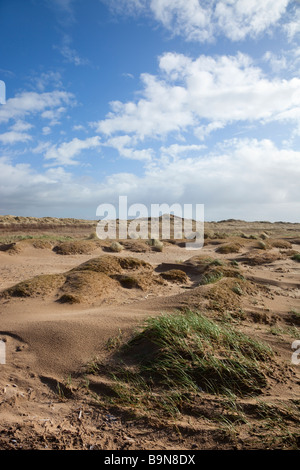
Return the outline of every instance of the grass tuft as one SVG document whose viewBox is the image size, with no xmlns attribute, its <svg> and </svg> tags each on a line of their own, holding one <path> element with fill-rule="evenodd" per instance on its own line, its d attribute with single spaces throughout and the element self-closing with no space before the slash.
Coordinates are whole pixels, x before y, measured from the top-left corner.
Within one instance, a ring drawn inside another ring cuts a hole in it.
<svg viewBox="0 0 300 470">
<path fill-rule="evenodd" d="M 273 354 L 272 349 L 266 344 L 258 342 L 227 324 L 218 323 L 199 313 L 188 310 L 184 313 L 177 312 L 147 319 L 141 330 L 122 346 L 114 357 L 118 362 L 109 364 L 107 370 L 115 385 L 114 389 L 121 405 L 138 405 L 144 409 L 148 407 L 179 410 L 186 394 L 204 392 L 224 395 L 257 396 L 267 384 L 268 363 Z"/>
<path fill-rule="evenodd" d="M 112 242 L 110 246 L 110 250 L 113 252 L 121 252 L 123 250 L 123 246 L 118 242 L 114 241 L 115 242 Z"/>
</svg>

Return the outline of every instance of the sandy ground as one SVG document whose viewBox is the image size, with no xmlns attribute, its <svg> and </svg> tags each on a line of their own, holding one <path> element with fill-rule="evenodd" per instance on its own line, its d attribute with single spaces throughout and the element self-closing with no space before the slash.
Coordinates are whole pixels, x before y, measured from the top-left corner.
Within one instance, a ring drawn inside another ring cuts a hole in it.
<svg viewBox="0 0 300 470">
<path fill-rule="evenodd" d="M 207 287 L 197 287 L 197 276 L 186 261 L 197 255 L 205 255 L 222 260 L 240 260 L 255 249 L 247 243 L 237 253 L 221 254 L 216 251 L 221 244 L 229 243 L 229 238 L 208 241 L 200 251 L 189 251 L 178 245 L 166 244 L 162 252 L 149 251 L 141 253 L 124 250 L 120 253 L 107 253 L 100 245 L 88 254 L 59 255 L 49 248 L 42 249 L 20 242 L 20 251 L 0 251 L 0 275 L 2 292 L 18 283 L 40 275 L 63 274 L 87 261 L 101 256 L 134 257 L 150 264 L 155 276 L 171 267 L 185 270 L 188 275 L 188 284 L 178 284 L 166 281 L 162 284 L 151 284 L 145 289 L 123 289 L 118 286 L 110 289 L 107 295 L 97 298 L 89 294 L 88 300 L 78 304 L 59 303 L 54 295 L 23 297 L 3 297 L 0 301 L 0 340 L 5 341 L 6 363 L 0 365 L 0 449 L 193 449 L 238 448 L 291 447 L 290 441 L 274 440 L 275 444 L 265 443 L 260 435 L 250 434 L 245 427 L 235 429 L 234 438 L 229 431 L 196 413 L 184 414 L 175 421 L 151 419 L 147 416 L 135 418 L 125 410 L 98 403 L 95 394 L 101 396 L 103 383 L 95 377 L 89 377 L 89 386 L 83 389 L 76 377 L 90 360 L 107 355 L 107 345 L 109 340 L 118 336 L 121 331 L 125 338 L 147 317 L 184 307 L 202 308 Z M 285 250 L 273 247 L 265 251 L 282 255 L 271 263 L 260 265 L 241 264 L 243 276 L 256 288 L 239 299 L 245 317 L 237 323 L 241 330 L 267 342 L 276 350 L 278 363 L 288 370 L 287 378 L 274 380 L 262 399 L 274 403 L 300 405 L 300 365 L 291 364 L 291 345 L 299 331 L 297 320 L 292 321 L 291 312 L 300 312 L 300 264 L 292 260 Z M 207 410 L 220 407 L 221 397 L 203 394 Z M 300 232 L 288 233 L 283 229 L 281 240 L 293 240 Z M 290 251 L 299 252 L 299 244 L 291 243 Z M 291 445 L 297 447 L 300 439 L 298 434 Z M 285 428 L 294 432 L 295 422 Z M 276 239 L 279 232 L 276 225 Z"/>
</svg>

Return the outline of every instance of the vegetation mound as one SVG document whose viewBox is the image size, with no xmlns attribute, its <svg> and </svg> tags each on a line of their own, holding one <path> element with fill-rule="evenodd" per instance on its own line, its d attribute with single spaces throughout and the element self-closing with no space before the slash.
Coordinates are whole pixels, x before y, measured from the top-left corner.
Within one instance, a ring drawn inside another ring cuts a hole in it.
<svg viewBox="0 0 300 470">
<path fill-rule="evenodd" d="M 60 290 L 62 294 L 59 299 L 60 302 L 65 303 L 78 303 L 87 302 L 105 297 L 117 287 L 117 283 L 105 274 L 89 271 L 81 271 L 77 272 L 75 271 L 67 274 L 63 285 Z"/>
<path fill-rule="evenodd" d="M 241 245 L 237 243 L 229 243 L 227 244 L 226 244 L 219 246 L 216 250 L 217 253 L 224 254 L 237 253 L 240 251 L 241 247 Z"/>
<path fill-rule="evenodd" d="M 285 249 L 292 249 L 292 245 L 289 241 L 285 240 L 275 239 L 270 239 L 268 242 L 269 245 L 274 248 Z"/>
<path fill-rule="evenodd" d="M 53 251 L 58 254 L 63 255 L 89 254 L 91 254 L 97 247 L 97 245 L 91 241 L 87 240 L 76 240 L 74 241 L 68 241 L 62 242 L 53 247 Z"/>
<path fill-rule="evenodd" d="M 231 261 L 215 259 L 210 257 L 205 257 L 200 255 L 190 258 L 185 264 L 190 265 L 197 269 L 201 276 L 198 284 L 203 285 L 213 283 L 225 277 L 243 278 L 238 268 L 238 265 L 234 266 Z"/>
<path fill-rule="evenodd" d="M 164 285 L 164 282 L 162 278 L 158 276 L 151 273 L 139 273 L 135 274 L 123 274 L 114 276 L 114 278 L 120 283 L 122 287 L 129 289 L 134 288 L 141 289 L 142 291 L 146 291 L 150 288 L 156 285 Z"/>
<path fill-rule="evenodd" d="M 188 282 L 188 278 L 187 274 L 183 271 L 179 269 L 171 269 L 171 270 L 161 273 L 160 276 L 165 280 L 172 282 L 181 284 L 185 284 Z"/>
<path fill-rule="evenodd" d="M 258 396 L 267 385 L 273 351 L 268 345 L 253 339 L 231 325 L 217 322 L 200 313 L 188 310 L 184 312 L 176 312 L 149 318 L 128 342 L 118 347 L 108 359 L 106 363 L 94 364 L 93 372 L 108 376 L 112 381 L 110 399 L 120 406 L 134 407 L 156 413 L 163 411 L 170 415 L 175 414 L 198 394 L 205 392 L 211 394 L 233 396 Z"/>
<path fill-rule="evenodd" d="M 112 255 L 105 255 L 85 262 L 65 273 L 61 274 L 40 275 L 28 280 L 21 282 L 10 288 L 6 289 L 2 292 L 1 296 L 5 298 L 14 297 L 23 297 L 52 296 L 62 303 L 76 303 L 96 301 L 103 298 L 104 296 L 109 297 L 117 289 L 121 286 L 127 288 L 135 287 L 140 289 L 145 290 L 154 285 L 163 285 L 163 280 L 149 271 L 152 267 L 147 263 L 141 260 L 129 257 L 126 258 L 116 257 Z"/>
<path fill-rule="evenodd" d="M 42 275 L 36 276 L 29 280 L 23 281 L 10 288 L 6 289 L 2 294 L 2 296 L 7 297 L 35 297 L 49 295 L 53 293 L 62 286 L 65 280 L 65 276 L 58 274 L 52 274 L 50 275 Z"/>
<path fill-rule="evenodd" d="M 21 250 L 20 245 L 15 242 L 10 243 L 0 244 L 0 251 L 5 252 L 6 252 L 9 254 L 16 254 L 20 252 Z"/>
<path fill-rule="evenodd" d="M 253 251 L 240 258 L 239 259 L 239 260 L 248 265 L 254 266 L 259 265 L 269 264 L 281 259 L 282 259 L 282 255 L 280 253 L 276 252 L 277 253 L 271 252 L 261 252 L 261 250 L 253 250 Z"/>
<path fill-rule="evenodd" d="M 125 240 L 127 241 L 122 241 L 121 244 L 126 250 L 137 253 L 143 253 L 148 252 L 150 251 L 150 247 L 145 241 L 139 240 Z"/>
</svg>

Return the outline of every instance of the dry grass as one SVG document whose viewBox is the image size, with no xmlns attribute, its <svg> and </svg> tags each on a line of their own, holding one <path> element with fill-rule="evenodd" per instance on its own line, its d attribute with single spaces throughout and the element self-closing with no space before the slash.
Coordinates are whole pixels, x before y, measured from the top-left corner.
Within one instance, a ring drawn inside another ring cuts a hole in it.
<svg viewBox="0 0 300 470">
<path fill-rule="evenodd" d="M 183 271 L 179 269 L 171 269 L 171 270 L 161 273 L 160 276 L 165 280 L 172 282 L 181 284 L 185 284 L 188 282 L 188 278 L 187 274 Z"/>
<path fill-rule="evenodd" d="M 268 239 L 268 243 L 271 247 L 275 248 L 284 249 L 292 249 L 292 245 L 289 241 L 277 239 L 270 239 L 269 241 Z"/>
<path fill-rule="evenodd" d="M 282 255 L 280 253 L 268 252 L 262 252 L 259 250 L 254 250 L 238 259 L 240 260 L 238 261 L 243 261 L 242 262 L 251 266 L 255 266 L 273 263 L 275 261 L 282 259 Z"/>
<path fill-rule="evenodd" d="M 62 293 L 59 299 L 60 302 L 69 303 L 79 303 L 97 300 L 104 297 L 118 287 L 117 283 L 107 275 L 90 271 L 80 271 L 78 272 L 72 272 L 67 274 L 64 284 L 60 289 L 60 293 Z"/>
<path fill-rule="evenodd" d="M 224 254 L 237 253 L 240 251 L 241 247 L 241 245 L 237 243 L 230 243 L 223 245 L 219 246 L 216 250 L 217 253 Z"/>
<path fill-rule="evenodd" d="M 149 245 L 144 241 L 140 240 L 126 240 L 120 242 L 124 248 L 125 249 L 132 252 L 139 253 L 145 253 L 150 251 L 151 250 Z"/>
<path fill-rule="evenodd" d="M 115 241 L 111 243 L 110 248 L 111 251 L 117 253 L 117 252 L 121 252 L 123 250 L 123 246 L 119 243 Z"/>
<path fill-rule="evenodd" d="M 2 294 L 3 297 L 30 297 L 45 296 L 50 295 L 62 286 L 65 280 L 65 276 L 58 274 L 54 274 L 50 275 L 43 275 L 37 276 L 29 280 L 23 281 L 10 288 L 6 289 Z"/>
<path fill-rule="evenodd" d="M 53 251 L 61 255 L 66 255 L 87 254 L 91 254 L 97 247 L 97 245 L 91 241 L 85 240 L 87 241 L 81 240 L 73 240 L 75 241 L 70 241 L 62 242 L 57 245 L 53 248 Z"/>
<path fill-rule="evenodd" d="M 164 286 L 164 281 L 160 276 L 149 273 L 137 273 L 135 274 L 123 274 L 114 276 L 114 278 L 120 283 L 122 287 L 129 289 L 135 288 L 143 291 L 147 291 L 154 286 Z"/>
</svg>

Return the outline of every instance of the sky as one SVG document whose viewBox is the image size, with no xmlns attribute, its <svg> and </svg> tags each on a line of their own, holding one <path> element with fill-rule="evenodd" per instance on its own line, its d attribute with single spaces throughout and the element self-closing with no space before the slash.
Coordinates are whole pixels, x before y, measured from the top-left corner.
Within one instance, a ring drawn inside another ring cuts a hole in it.
<svg viewBox="0 0 300 470">
<path fill-rule="evenodd" d="M 0 0 L 0 78 L 6 86 L 6 102 L 0 105 L 0 215 L 68 217 L 96 219 L 97 206 L 112 203 L 117 209 L 120 195 L 128 197 L 128 205 L 143 204 L 151 211 L 151 204 L 204 205 L 205 221 L 229 219 L 300 222 L 300 2 L 294 0 L 144 0 Z"/>
</svg>

